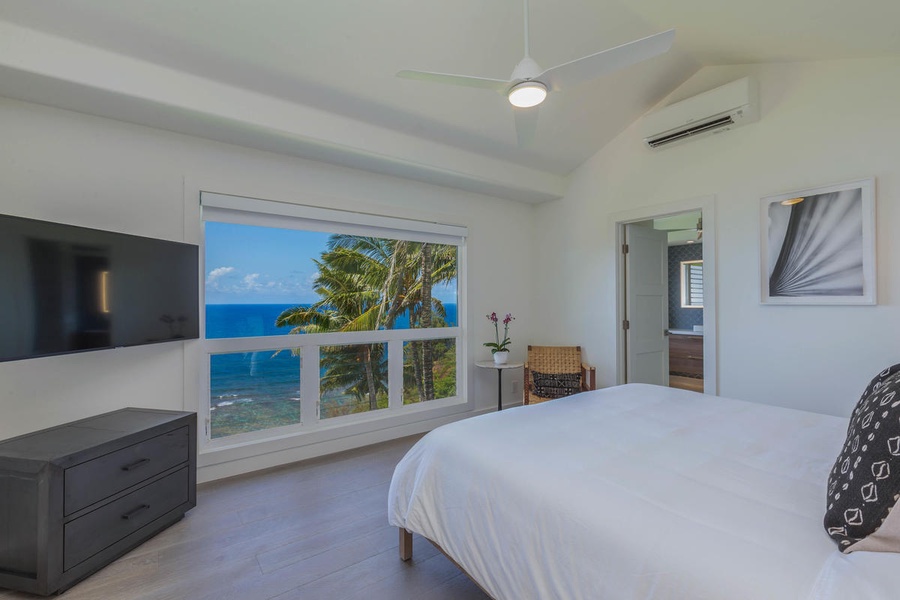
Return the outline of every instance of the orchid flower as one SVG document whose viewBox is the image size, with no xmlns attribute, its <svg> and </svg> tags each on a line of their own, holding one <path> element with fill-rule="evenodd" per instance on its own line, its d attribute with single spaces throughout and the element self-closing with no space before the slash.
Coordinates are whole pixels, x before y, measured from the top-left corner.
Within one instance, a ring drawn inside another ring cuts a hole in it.
<svg viewBox="0 0 900 600">
<path fill-rule="evenodd" d="M 482 344 L 492 349 L 492 354 L 498 352 L 503 352 L 507 351 L 511 341 L 508 335 L 509 325 L 511 321 L 515 319 L 511 313 L 507 313 L 502 320 L 504 327 L 504 332 L 502 342 L 499 333 L 499 319 L 496 312 L 493 312 L 488 315 L 486 315 L 487 319 L 493 323 L 495 330 L 495 341 Z"/>
</svg>

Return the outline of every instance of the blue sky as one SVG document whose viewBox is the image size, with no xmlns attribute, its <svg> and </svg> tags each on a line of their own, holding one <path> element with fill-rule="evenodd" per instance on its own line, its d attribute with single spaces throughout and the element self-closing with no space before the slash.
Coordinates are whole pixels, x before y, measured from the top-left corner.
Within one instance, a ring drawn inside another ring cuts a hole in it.
<svg viewBox="0 0 900 600">
<path fill-rule="evenodd" d="M 329 234 L 325 233 L 214 222 L 205 222 L 206 264 L 206 304 L 305 304 L 314 302 L 319 298 L 311 289 L 317 270 L 312 258 L 318 258 L 325 249 Z M 456 303 L 456 285 L 435 287 L 433 295 L 444 302 Z"/>
</svg>

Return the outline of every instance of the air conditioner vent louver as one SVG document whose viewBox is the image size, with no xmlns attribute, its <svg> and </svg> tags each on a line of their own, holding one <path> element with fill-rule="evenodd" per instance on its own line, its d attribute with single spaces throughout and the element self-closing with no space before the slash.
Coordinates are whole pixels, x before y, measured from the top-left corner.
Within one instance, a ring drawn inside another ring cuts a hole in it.
<svg viewBox="0 0 900 600">
<path fill-rule="evenodd" d="M 657 138 L 647 140 L 648 145 L 652 148 L 656 148 L 668 144 L 683 140 L 688 137 L 729 127 L 735 124 L 735 119 L 730 115 L 707 122 L 698 124 L 677 132 Z"/>
<path fill-rule="evenodd" d="M 640 125 L 645 143 L 651 148 L 658 148 L 732 129 L 758 120 L 758 108 L 756 84 L 753 79 L 747 77 L 662 108 L 642 118 Z"/>
</svg>

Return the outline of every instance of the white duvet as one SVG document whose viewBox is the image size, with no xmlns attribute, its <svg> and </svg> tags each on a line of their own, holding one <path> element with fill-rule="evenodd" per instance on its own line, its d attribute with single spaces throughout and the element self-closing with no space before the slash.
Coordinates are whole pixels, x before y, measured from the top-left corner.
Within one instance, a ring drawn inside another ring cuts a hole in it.
<svg viewBox="0 0 900 600">
<path fill-rule="evenodd" d="M 845 419 L 647 385 L 631 384 L 490 414 L 443 426 L 422 438 L 397 465 L 389 493 L 389 522 L 435 541 L 497 600 L 556 599 L 879 599 L 900 598 L 900 554 L 858 552 L 842 556 L 822 527 L 827 476 L 844 440 L 847 423 Z"/>
</svg>

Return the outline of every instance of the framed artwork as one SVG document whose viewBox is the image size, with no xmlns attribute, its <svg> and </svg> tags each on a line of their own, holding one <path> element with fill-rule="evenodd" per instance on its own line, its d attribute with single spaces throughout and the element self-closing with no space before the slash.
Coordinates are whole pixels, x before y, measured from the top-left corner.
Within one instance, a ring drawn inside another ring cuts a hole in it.
<svg viewBox="0 0 900 600">
<path fill-rule="evenodd" d="M 792 192 L 762 198 L 761 205 L 760 245 L 761 251 L 760 268 L 761 302 L 765 304 L 876 304 L 875 231 L 875 180 L 871 178 Z"/>
</svg>

